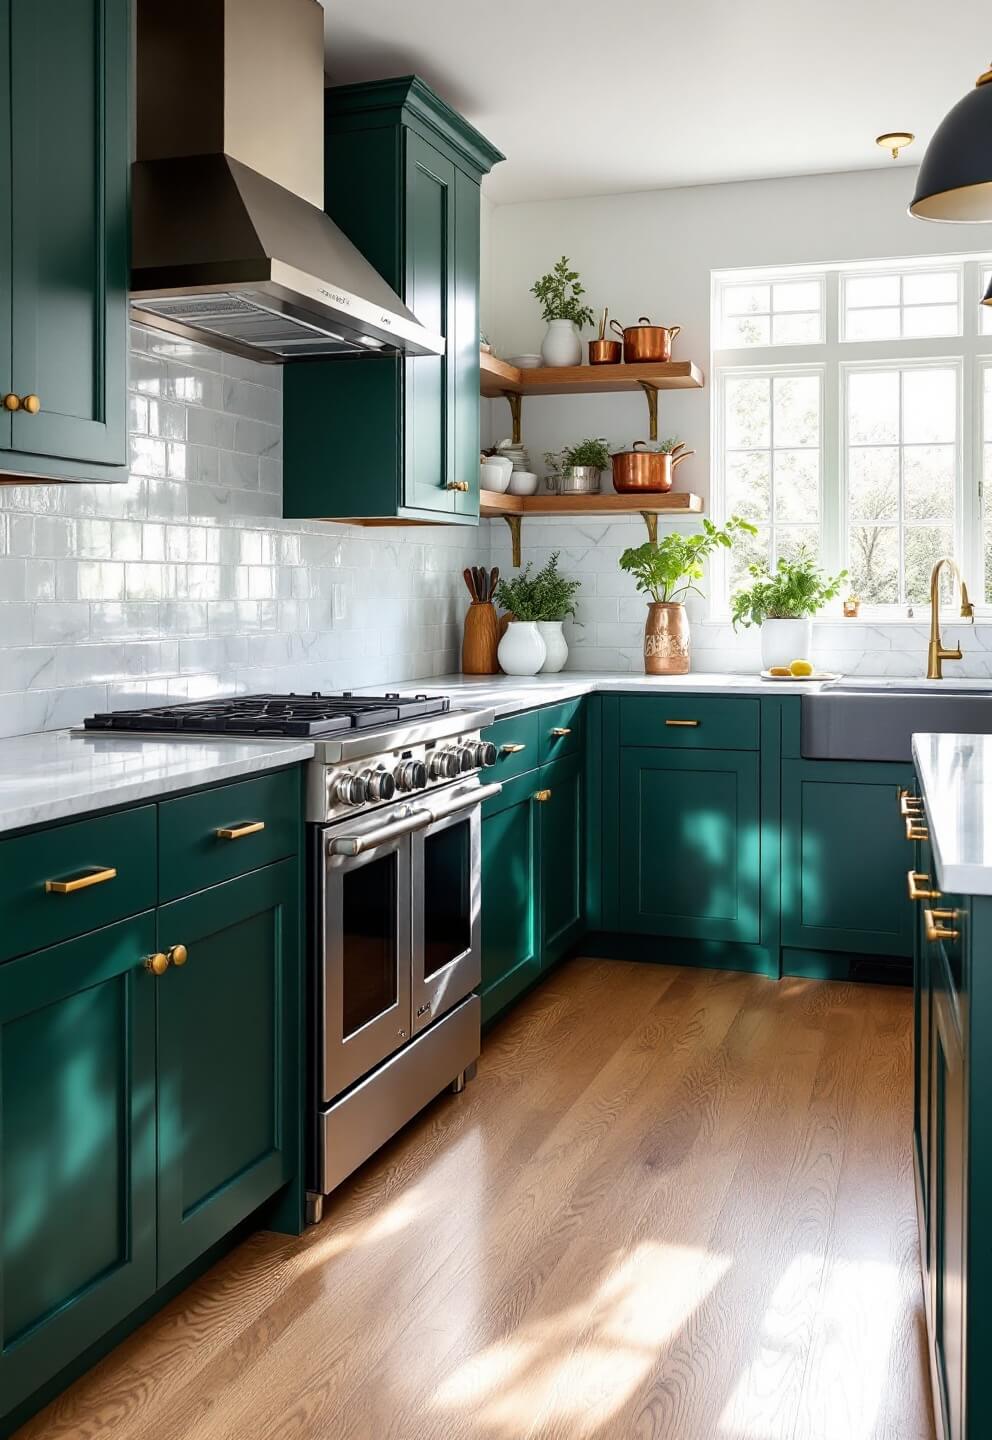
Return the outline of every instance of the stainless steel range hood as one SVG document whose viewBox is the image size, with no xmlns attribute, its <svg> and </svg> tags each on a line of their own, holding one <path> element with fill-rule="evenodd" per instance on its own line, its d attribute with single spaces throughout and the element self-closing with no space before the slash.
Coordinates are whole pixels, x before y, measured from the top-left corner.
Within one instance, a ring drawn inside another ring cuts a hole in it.
<svg viewBox="0 0 992 1440">
<path fill-rule="evenodd" d="M 137 0 L 137 159 L 133 171 L 132 316 L 139 321 L 226 351 L 269 363 L 385 352 L 414 356 L 444 354 L 445 339 L 427 330 L 324 212 L 323 93 L 323 10 L 317 0 Z"/>
</svg>

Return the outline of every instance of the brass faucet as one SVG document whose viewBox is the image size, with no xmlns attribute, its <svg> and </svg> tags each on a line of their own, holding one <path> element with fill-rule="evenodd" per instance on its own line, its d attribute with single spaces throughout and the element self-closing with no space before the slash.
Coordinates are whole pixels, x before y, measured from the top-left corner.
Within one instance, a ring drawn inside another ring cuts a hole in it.
<svg viewBox="0 0 992 1440">
<path fill-rule="evenodd" d="M 952 649 L 945 647 L 941 638 L 939 616 L 939 585 L 941 569 L 949 565 L 960 587 L 960 617 L 974 623 L 974 607 L 969 598 L 966 586 L 954 560 L 944 556 L 933 566 L 930 582 L 931 626 L 928 654 L 927 679 L 942 680 L 942 661 L 947 660 L 961 660 L 963 655 L 959 645 Z"/>
</svg>

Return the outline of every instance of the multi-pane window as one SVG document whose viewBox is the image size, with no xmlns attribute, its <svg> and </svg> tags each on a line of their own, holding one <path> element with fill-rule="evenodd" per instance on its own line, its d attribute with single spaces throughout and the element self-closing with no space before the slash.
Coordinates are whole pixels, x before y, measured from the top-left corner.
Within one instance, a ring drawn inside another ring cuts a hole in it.
<svg viewBox="0 0 992 1440">
<path fill-rule="evenodd" d="M 823 339 L 823 283 L 820 277 L 790 279 L 764 283 L 727 284 L 722 291 L 722 346 L 726 348 L 817 343 Z"/>
<path fill-rule="evenodd" d="M 992 305 L 981 304 L 980 309 L 980 330 L 983 335 L 992 335 Z M 992 280 L 992 268 L 984 268 L 981 275 L 981 295 L 984 297 Z"/>
<path fill-rule="evenodd" d="M 930 570 L 939 557 L 953 554 L 958 448 L 958 368 L 954 365 L 857 369 L 846 371 L 845 440 L 848 554 L 851 587 L 866 605 L 922 604 L 928 600 Z"/>
<path fill-rule="evenodd" d="M 767 375 L 736 375 L 725 378 L 723 423 L 727 512 L 740 515 L 758 526 L 758 535 L 736 546 L 732 554 L 732 586 L 743 580 L 748 564 L 763 558 L 774 564 L 781 555 L 792 559 L 802 548 L 817 552 L 820 544 L 820 491 L 822 412 L 820 374 L 816 372 Z"/>
<path fill-rule="evenodd" d="M 982 517 L 982 530 L 984 597 L 986 604 L 992 604 L 992 363 L 982 366 L 982 494 L 983 498 Z"/>
<path fill-rule="evenodd" d="M 956 335 L 960 332 L 960 272 L 956 269 L 884 274 L 846 275 L 842 278 L 842 340 L 852 342 Z"/>
</svg>

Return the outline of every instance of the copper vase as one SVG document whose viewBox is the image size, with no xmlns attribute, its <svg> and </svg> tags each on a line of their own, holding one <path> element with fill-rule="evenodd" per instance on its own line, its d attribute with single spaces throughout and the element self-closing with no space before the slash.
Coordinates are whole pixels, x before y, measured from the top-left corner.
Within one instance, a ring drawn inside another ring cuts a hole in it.
<svg viewBox="0 0 992 1440">
<path fill-rule="evenodd" d="M 649 602 L 644 635 L 644 673 L 651 675 L 686 675 L 690 668 L 690 628 L 684 605 L 679 603 Z"/>
</svg>

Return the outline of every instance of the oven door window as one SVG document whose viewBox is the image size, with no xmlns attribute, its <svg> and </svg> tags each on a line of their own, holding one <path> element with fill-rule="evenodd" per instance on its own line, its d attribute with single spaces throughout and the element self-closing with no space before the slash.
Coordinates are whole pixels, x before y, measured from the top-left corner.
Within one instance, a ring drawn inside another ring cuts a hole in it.
<svg viewBox="0 0 992 1440">
<path fill-rule="evenodd" d="M 344 874 L 342 880 L 342 1038 L 347 1039 L 379 1016 L 394 1008 L 398 1002 L 399 940 L 397 918 L 399 899 L 398 852 L 393 850 L 383 856 Z"/>
<path fill-rule="evenodd" d="M 469 950 L 472 943 L 472 832 L 471 821 L 467 818 L 426 835 L 423 844 L 423 963 L 425 978 L 434 975 Z"/>
</svg>

